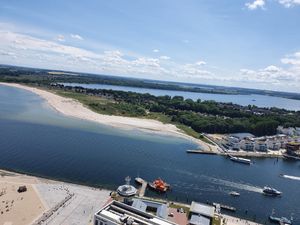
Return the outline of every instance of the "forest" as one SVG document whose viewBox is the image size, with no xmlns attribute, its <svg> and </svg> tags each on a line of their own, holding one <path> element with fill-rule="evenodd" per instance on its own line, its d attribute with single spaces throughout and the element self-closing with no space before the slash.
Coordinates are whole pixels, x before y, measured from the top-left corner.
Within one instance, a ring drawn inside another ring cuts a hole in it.
<svg viewBox="0 0 300 225">
<path fill-rule="evenodd" d="M 33 71 L 29 69 L 17 70 L 9 70 L 0 68 L 0 81 L 9 82 L 21 83 L 33 86 L 38 86 L 55 92 L 60 95 L 75 98 L 93 110 L 100 113 L 111 115 L 118 115 L 156 119 L 166 123 L 172 123 L 186 131 L 200 136 L 201 133 L 225 133 L 248 132 L 252 133 L 257 136 L 272 135 L 276 133 L 276 128 L 280 125 L 287 127 L 300 127 L 300 111 L 289 111 L 284 109 L 272 108 L 260 108 L 253 105 L 245 106 L 229 103 L 223 103 L 212 101 L 203 101 L 199 99 L 196 101 L 178 96 L 171 97 L 169 96 L 156 96 L 131 92 L 96 89 L 88 89 L 80 87 L 75 87 L 65 86 L 59 83 L 66 81 L 82 83 L 92 81 L 99 78 L 80 75 L 60 74 L 50 74 L 46 71 L 40 70 Z M 124 82 L 128 82 L 126 79 L 108 78 L 109 85 L 113 79 L 116 84 L 124 85 Z M 102 77 L 103 82 L 106 80 Z M 67 79 L 71 77 L 71 81 Z"/>
</svg>

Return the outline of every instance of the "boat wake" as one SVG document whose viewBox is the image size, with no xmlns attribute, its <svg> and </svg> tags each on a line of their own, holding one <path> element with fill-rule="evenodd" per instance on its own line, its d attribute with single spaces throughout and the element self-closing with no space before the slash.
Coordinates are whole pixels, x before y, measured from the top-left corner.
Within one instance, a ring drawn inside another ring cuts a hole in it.
<svg viewBox="0 0 300 225">
<path fill-rule="evenodd" d="M 198 179 L 203 181 L 206 180 L 211 184 L 224 186 L 241 190 L 244 190 L 258 193 L 262 193 L 263 191 L 263 189 L 259 187 L 251 185 L 252 184 L 246 184 L 230 181 L 213 177 L 204 175 L 203 174 L 199 175 L 186 171 L 179 170 L 181 171 L 175 171 L 186 175 L 191 176 L 195 179 Z M 196 188 L 198 187 L 193 187 L 193 185 L 191 185 L 190 188 Z M 214 185 L 214 189 L 216 192 L 216 188 Z M 184 187 L 186 187 L 190 186 L 187 184 L 185 185 L 188 185 Z"/>
<path fill-rule="evenodd" d="M 262 193 L 262 188 L 247 184 L 238 183 L 226 180 L 213 178 L 210 178 L 211 181 L 217 184 L 220 184 L 225 186 L 242 190 L 250 191 L 253 192 Z"/>
<path fill-rule="evenodd" d="M 300 177 L 288 175 L 282 175 L 283 178 L 292 179 L 292 180 L 296 180 L 300 181 Z"/>
</svg>

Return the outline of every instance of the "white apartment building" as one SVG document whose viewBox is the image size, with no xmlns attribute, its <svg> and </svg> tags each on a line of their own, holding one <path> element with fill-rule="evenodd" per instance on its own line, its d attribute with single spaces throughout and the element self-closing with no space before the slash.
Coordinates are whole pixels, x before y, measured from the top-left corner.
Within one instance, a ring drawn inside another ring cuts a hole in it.
<svg viewBox="0 0 300 225">
<path fill-rule="evenodd" d="M 257 151 L 266 152 L 268 149 L 267 142 L 265 141 L 256 141 L 254 144 L 256 152 Z"/>
<path fill-rule="evenodd" d="M 285 128 L 282 126 L 278 126 L 277 131 L 278 134 L 284 134 L 289 136 L 293 136 L 298 134 L 297 133 L 299 130 L 299 128 L 296 128 L 296 129 L 292 127 Z"/>
<path fill-rule="evenodd" d="M 106 205 L 97 212 L 95 213 L 94 218 L 94 225 L 176 225 L 176 223 L 171 222 L 167 220 L 160 218 L 152 214 L 141 211 L 131 206 L 116 201 L 112 201 Z"/>
</svg>

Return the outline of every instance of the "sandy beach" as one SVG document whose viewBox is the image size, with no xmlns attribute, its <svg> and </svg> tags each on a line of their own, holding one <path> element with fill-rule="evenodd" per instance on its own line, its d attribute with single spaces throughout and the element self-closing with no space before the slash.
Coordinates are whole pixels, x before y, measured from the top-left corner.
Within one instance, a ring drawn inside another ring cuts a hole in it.
<svg viewBox="0 0 300 225">
<path fill-rule="evenodd" d="M 2 170 L 0 170 L 0 214 L 0 224 L 7 225 L 44 225 L 58 225 L 56 224 L 65 225 L 73 224 L 80 225 L 91 225 L 93 220 L 94 213 L 106 203 L 110 199 L 109 195 L 110 191 L 93 188 L 85 186 L 50 180 Z M 20 187 L 18 186 L 26 186 L 27 191 L 20 193 L 16 190 Z"/>
<path fill-rule="evenodd" d="M 199 145 L 205 150 L 215 150 L 216 147 L 208 144 L 198 139 L 192 137 L 184 133 L 174 125 L 170 124 L 164 124 L 161 122 L 154 120 L 128 117 L 116 116 L 105 115 L 97 113 L 89 109 L 82 104 L 76 100 L 59 96 L 51 92 L 36 88 L 18 84 L 12 83 L 0 83 L 0 85 L 4 85 L 30 91 L 38 95 L 47 101 L 48 104 L 57 111 L 67 116 L 90 121 L 122 129 L 136 129 L 148 132 L 165 135 L 170 135 L 179 137 L 184 138 L 190 140 Z"/>
</svg>

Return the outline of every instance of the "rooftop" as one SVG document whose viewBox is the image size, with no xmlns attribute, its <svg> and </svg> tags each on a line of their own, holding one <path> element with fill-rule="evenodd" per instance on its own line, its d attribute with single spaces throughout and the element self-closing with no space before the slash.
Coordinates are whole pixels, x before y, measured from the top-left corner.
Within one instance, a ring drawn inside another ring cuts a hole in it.
<svg viewBox="0 0 300 225">
<path fill-rule="evenodd" d="M 141 211 L 146 212 L 151 211 L 157 214 L 155 215 L 161 218 L 165 218 L 166 219 L 168 215 L 167 205 L 163 203 L 160 203 L 152 201 L 139 199 L 133 199 L 132 207 L 133 207 L 140 210 Z M 149 210 L 150 209 L 152 210 Z"/>
<path fill-rule="evenodd" d="M 210 225 L 210 219 L 207 218 L 199 215 L 192 215 L 190 220 L 189 223 L 193 225 Z"/>
<path fill-rule="evenodd" d="M 234 133 L 230 135 L 233 137 L 235 137 L 241 140 L 247 138 L 251 138 L 256 137 L 250 133 Z"/>
<path fill-rule="evenodd" d="M 166 220 L 153 215 L 149 213 L 144 212 L 133 207 L 116 201 L 111 202 L 105 206 L 95 214 L 95 218 L 101 219 L 101 218 L 109 221 L 115 224 L 130 224 L 151 225 L 177 225 L 174 223 Z"/>
<path fill-rule="evenodd" d="M 209 217 L 213 217 L 214 216 L 215 208 L 212 206 L 200 203 L 199 203 L 193 201 L 190 208 L 190 212 L 195 214 L 199 214 L 203 216 Z"/>
</svg>

